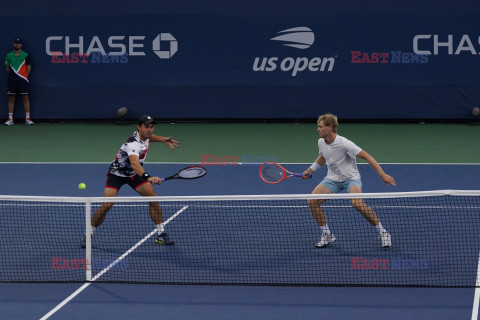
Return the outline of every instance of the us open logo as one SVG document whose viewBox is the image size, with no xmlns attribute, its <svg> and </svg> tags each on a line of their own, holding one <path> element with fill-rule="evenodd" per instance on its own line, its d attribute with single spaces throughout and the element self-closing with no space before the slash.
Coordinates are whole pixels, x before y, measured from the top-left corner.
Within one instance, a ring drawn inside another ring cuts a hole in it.
<svg viewBox="0 0 480 320">
<path fill-rule="evenodd" d="M 278 71 L 289 72 L 292 77 L 296 77 L 299 73 L 304 71 L 315 72 L 332 71 L 335 63 L 335 57 L 289 57 L 291 56 L 284 57 L 274 56 L 272 57 L 255 57 L 252 68 L 253 71 L 258 72 L 271 72 Z M 281 42 L 283 46 L 304 50 L 309 48 L 315 43 L 315 34 L 310 28 L 302 26 L 279 31 L 277 36 L 269 39 L 272 41 L 276 41 Z M 299 53 L 293 51 L 291 53 Z"/>
<path fill-rule="evenodd" d="M 286 46 L 293 47 L 301 49 L 305 49 L 309 48 L 314 42 L 315 36 L 311 29 L 307 27 L 298 27 L 284 30 L 277 32 L 282 35 L 269 39 L 271 40 L 284 42 L 283 45 Z"/>
</svg>

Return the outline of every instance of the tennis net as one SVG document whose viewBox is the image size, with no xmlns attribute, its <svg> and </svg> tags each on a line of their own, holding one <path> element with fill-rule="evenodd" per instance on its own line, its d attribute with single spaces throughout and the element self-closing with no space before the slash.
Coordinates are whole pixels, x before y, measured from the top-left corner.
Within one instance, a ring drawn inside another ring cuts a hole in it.
<svg viewBox="0 0 480 320">
<path fill-rule="evenodd" d="M 480 219 L 480 191 L 443 190 L 423 192 L 372 194 L 229 196 L 181 197 L 144 197 L 81 198 L 0 196 L 1 231 L 0 282 L 83 282 L 87 281 L 129 283 L 243 285 L 324 286 L 405 286 L 428 287 L 479 287 Z M 364 204 L 372 208 L 391 235 L 392 246 L 383 249 L 379 233 L 352 205 L 351 199 L 363 199 Z M 310 206 L 317 200 L 328 200 L 321 204 L 336 241 L 323 248 L 314 248 L 323 233 L 312 215 Z M 172 246 L 163 246 L 154 242 L 157 232 L 148 212 L 149 202 L 158 201 L 162 210 L 165 230 L 176 243 Z M 87 249 L 80 247 L 81 239 L 89 228 L 91 216 L 104 201 L 115 203 L 104 222 L 87 241 Z"/>
</svg>

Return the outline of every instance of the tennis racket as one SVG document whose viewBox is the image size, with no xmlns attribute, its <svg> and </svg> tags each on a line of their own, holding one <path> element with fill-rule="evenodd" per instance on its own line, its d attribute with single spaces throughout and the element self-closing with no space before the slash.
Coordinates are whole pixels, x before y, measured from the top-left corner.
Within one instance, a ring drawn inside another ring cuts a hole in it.
<svg viewBox="0 0 480 320">
<path fill-rule="evenodd" d="M 303 177 L 302 173 L 293 173 L 287 170 L 280 165 L 274 162 L 266 162 L 261 165 L 259 169 L 259 173 L 260 177 L 264 182 L 272 184 L 278 183 L 288 178 L 293 177 Z M 311 175 L 308 175 L 308 178 L 311 178 Z"/>
<path fill-rule="evenodd" d="M 162 178 L 159 180 L 164 181 L 174 179 L 196 179 L 202 177 L 206 175 L 207 171 L 206 169 L 200 166 L 191 166 L 182 169 L 173 175 L 168 177 Z"/>
</svg>

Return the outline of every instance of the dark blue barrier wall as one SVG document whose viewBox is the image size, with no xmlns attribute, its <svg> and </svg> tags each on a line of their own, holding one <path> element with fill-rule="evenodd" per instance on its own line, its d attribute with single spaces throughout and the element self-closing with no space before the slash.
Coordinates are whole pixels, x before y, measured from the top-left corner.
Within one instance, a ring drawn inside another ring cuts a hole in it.
<svg viewBox="0 0 480 320">
<path fill-rule="evenodd" d="M 63 9 L 55 1 L 47 7 L 33 4 L 22 15 L 14 14 L 1 17 L 0 26 L 4 32 L 0 35 L 1 47 L 6 55 L 14 37 L 22 37 L 25 49 L 32 56 L 31 92 L 32 116 L 37 119 L 105 119 L 114 117 L 117 109 L 126 105 L 132 118 L 148 113 L 159 118 L 315 118 L 321 113 L 332 112 L 345 119 L 469 119 L 471 109 L 480 104 L 480 79 L 477 74 L 480 69 L 480 32 L 478 28 L 478 5 L 449 6 L 447 2 L 420 2 L 413 6 L 392 4 L 389 11 L 382 2 L 366 2 L 363 10 L 351 10 L 359 4 L 353 2 L 343 8 L 331 5 L 322 9 L 318 3 L 296 2 L 290 14 L 287 3 L 266 1 L 256 14 L 246 5 L 229 8 L 210 2 L 204 7 L 194 5 L 182 11 L 179 5 L 145 1 L 131 10 L 102 3 L 95 8 L 84 6 Z M 22 116 L 22 106 L 17 103 L 16 116 Z M 6 76 L 0 78 L 0 87 L 6 88 Z"/>
</svg>

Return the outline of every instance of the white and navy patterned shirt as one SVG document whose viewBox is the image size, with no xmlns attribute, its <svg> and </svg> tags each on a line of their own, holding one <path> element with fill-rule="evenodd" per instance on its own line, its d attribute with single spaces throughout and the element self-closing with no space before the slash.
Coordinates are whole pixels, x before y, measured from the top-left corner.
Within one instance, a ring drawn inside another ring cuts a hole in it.
<svg viewBox="0 0 480 320">
<path fill-rule="evenodd" d="M 139 161 L 142 166 L 145 160 L 149 145 L 149 139 L 142 141 L 139 136 L 138 131 L 135 131 L 126 141 L 121 147 L 118 152 L 115 159 L 112 163 L 109 168 L 108 173 L 116 175 L 122 177 L 131 177 L 135 175 L 135 172 L 132 167 L 129 159 L 129 155 L 136 155 L 139 157 Z"/>
</svg>

